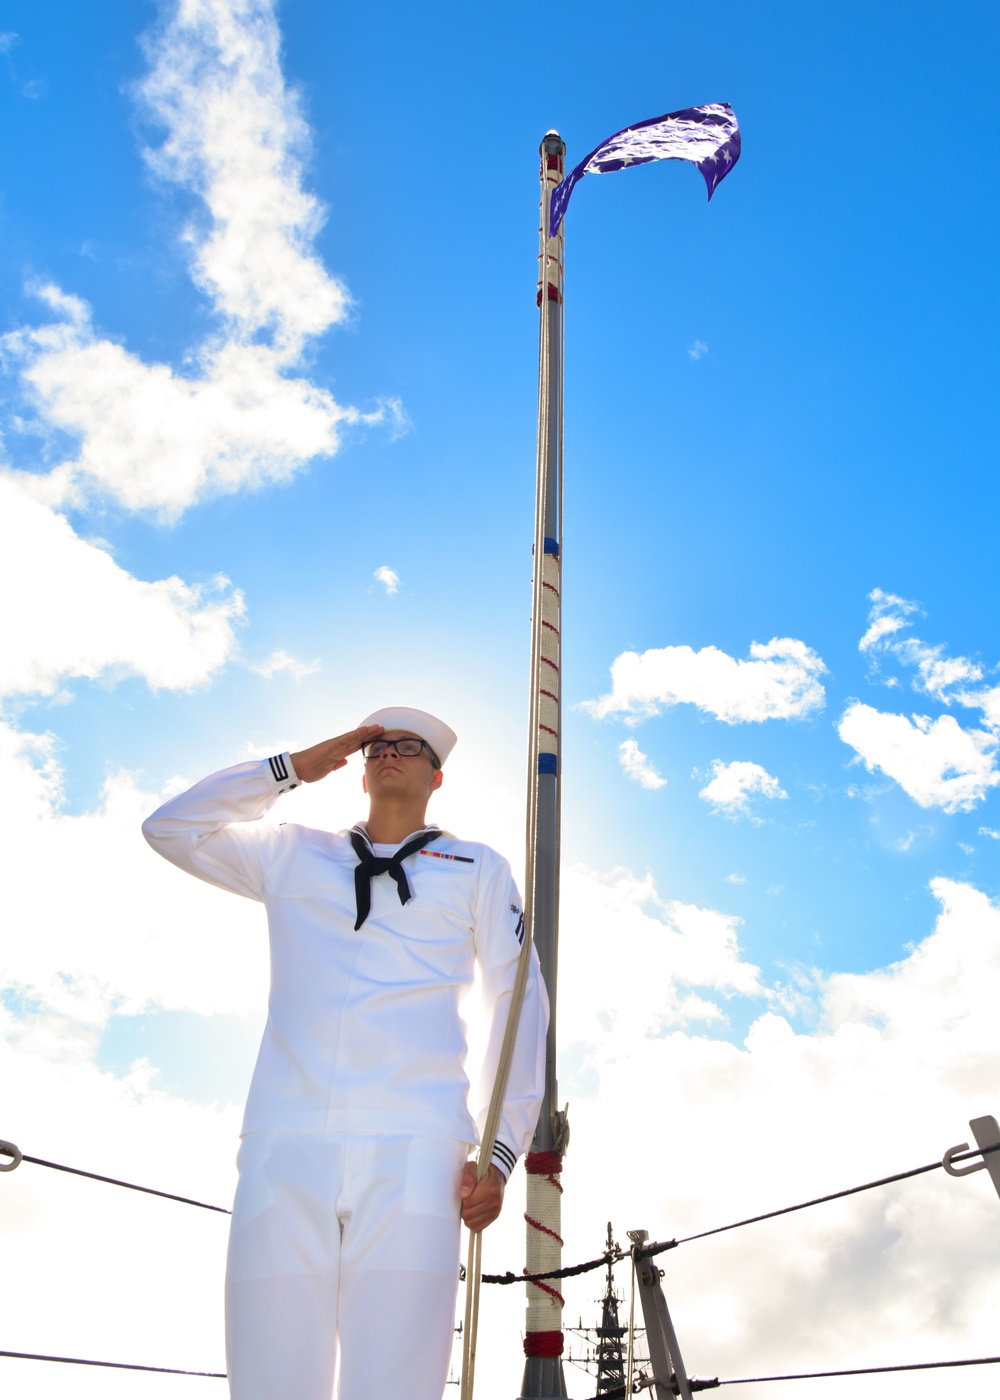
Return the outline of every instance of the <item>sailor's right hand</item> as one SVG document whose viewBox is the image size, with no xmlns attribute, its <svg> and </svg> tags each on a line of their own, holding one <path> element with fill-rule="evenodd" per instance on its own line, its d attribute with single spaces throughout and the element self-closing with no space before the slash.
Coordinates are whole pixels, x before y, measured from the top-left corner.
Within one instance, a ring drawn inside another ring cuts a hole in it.
<svg viewBox="0 0 1000 1400">
<path fill-rule="evenodd" d="M 357 751 L 363 743 L 376 737 L 383 732 L 383 726 L 369 725 L 361 727 L 337 737 L 323 741 L 309 748 L 290 755 L 295 772 L 302 783 L 312 783 L 320 780 L 332 772 L 345 766 L 349 755 Z"/>
</svg>

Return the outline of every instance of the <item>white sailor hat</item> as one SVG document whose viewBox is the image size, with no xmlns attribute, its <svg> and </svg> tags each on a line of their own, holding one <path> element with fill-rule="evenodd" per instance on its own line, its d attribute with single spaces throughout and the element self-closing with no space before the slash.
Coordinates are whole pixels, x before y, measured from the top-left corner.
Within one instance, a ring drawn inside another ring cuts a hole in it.
<svg viewBox="0 0 1000 1400">
<path fill-rule="evenodd" d="M 443 765 L 457 742 L 457 734 L 441 720 L 427 712 L 407 707 L 387 707 L 368 715 L 362 722 L 362 726 L 379 725 L 386 729 L 401 729 L 416 735 L 424 740 L 432 750 L 439 764 Z"/>
</svg>

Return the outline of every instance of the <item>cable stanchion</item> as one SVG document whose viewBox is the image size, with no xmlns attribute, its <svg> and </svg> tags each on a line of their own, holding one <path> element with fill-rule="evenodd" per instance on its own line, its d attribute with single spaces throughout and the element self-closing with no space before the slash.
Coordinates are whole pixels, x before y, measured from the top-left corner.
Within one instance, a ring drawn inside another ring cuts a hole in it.
<svg viewBox="0 0 1000 1400">
<path fill-rule="evenodd" d="M 0 1350 L 0 1357 L 51 1362 L 116 1369 L 222 1379 L 227 1379 L 226 1373 L 218 1373 L 118 1362 L 41 1354 L 26 1353 L 17 1351 Z"/>
</svg>

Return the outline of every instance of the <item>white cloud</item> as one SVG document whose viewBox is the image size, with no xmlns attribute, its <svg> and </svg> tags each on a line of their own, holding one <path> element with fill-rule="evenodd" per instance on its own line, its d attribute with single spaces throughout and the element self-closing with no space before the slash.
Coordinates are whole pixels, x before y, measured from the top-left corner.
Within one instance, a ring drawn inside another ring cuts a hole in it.
<svg viewBox="0 0 1000 1400">
<path fill-rule="evenodd" d="M 804 643 L 790 638 L 773 638 L 768 644 L 751 643 L 749 660 L 739 660 L 711 645 L 698 651 L 684 645 L 620 654 L 611 665 L 612 692 L 582 706 L 598 719 L 620 712 L 637 720 L 658 713 L 660 708 L 682 703 L 690 703 L 730 724 L 799 717 L 823 706 L 825 692 L 818 678 L 826 669 L 820 657 Z"/>
<path fill-rule="evenodd" d="M 8 53 L 18 40 L 18 36 L 16 32 L 8 31 L 0 32 L 0 53 Z"/>
<path fill-rule="evenodd" d="M 344 318 L 349 300 L 344 286 L 325 271 L 312 246 L 325 218 L 321 205 L 303 186 L 304 163 L 309 154 L 310 136 L 296 93 L 285 84 L 280 61 L 280 35 L 271 0 L 187 0 L 176 8 L 169 22 L 143 44 L 152 69 L 137 89 L 150 117 L 166 132 L 162 145 L 143 152 L 154 173 L 200 195 L 208 217 L 187 227 L 184 237 L 190 249 L 195 281 L 243 340 L 259 331 L 270 331 L 282 352 L 296 356 L 303 341 Z"/>
<path fill-rule="evenodd" d="M 699 791 L 699 797 L 712 804 L 714 811 L 733 818 L 750 813 L 750 797 L 758 796 L 768 799 L 785 799 L 788 795 L 781 788 L 778 780 L 767 772 L 762 766 L 748 761 L 735 761 L 727 764 L 720 760 L 712 760 L 712 780 Z"/>
<path fill-rule="evenodd" d="M 945 1148 L 969 1138 L 968 1118 L 1000 1110 L 995 1093 L 1000 1074 L 995 1008 L 1000 989 L 1000 913 L 983 894 L 967 885 L 936 879 L 931 887 L 942 908 L 935 929 L 902 962 L 870 974 L 814 978 L 807 986 L 820 1028 L 802 1033 L 772 1009 L 757 1018 L 742 1046 L 647 1021 L 645 1035 L 620 1043 L 622 1017 L 599 1013 L 592 987 L 581 1017 L 560 1028 L 564 1039 L 579 1037 L 563 1062 L 582 1066 L 570 1096 L 574 1138 L 564 1175 L 563 1224 L 566 1263 L 594 1256 L 608 1218 L 620 1239 L 625 1229 L 643 1225 L 659 1240 L 689 1234 L 940 1158 Z M 689 1372 L 702 1376 L 746 1376 L 991 1354 L 1000 1289 L 995 1267 L 1000 1225 L 997 1196 L 985 1173 L 959 1183 L 939 1173 L 685 1246 L 663 1257 L 664 1287 Z M 647 987 L 646 950 L 627 935 L 615 940 L 616 975 L 646 1003 L 664 984 Z M 914 1395 L 912 1374 L 852 1380 L 851 1395 L 895 1400 Z M 594 1320 L 593 1281 L 567 1281 L 568 1316 Z M 971 1396 L 985 1400 L 996 1391 L 991 1367 L 962 1372 Z M 642 1148 L 626 1152 L 611 1123 L 642 1123 Z M 695 1152 L 671 1153 L 678 1141 L 699 1145 Z M 666 1177 L 656 1166 L 669 1155 L 672 1169 Z M 739 1144 L 738 1168 L 727 1146 Z"/>
<path fill-rule="evenodd" d="M 892 649 L 901 662 L 918 668 L 912 684 L 915 689 L 948 705 L 955 699 L 962 703 L 969 703 L 961 694 L 955 694 L 955 688 L 966 683 L 979 681 L 984 673 L 978 664 L 964 657 L 948 657 L 943 645 L 930 645 L 916 638 L 906 638 L 895 644 Z"/>
<path fill-rule="evenodd" d="M 919 610 L 919 605 L 894 594 L 887 593 L 876 587 L 868 596 L 872 604 L 869 616 L 869 627 L 859 642 L 859 649 L 863 652 L 869 651 L 883 643 L 887 637 L 910 625 L 906 620 L 907 616 Z"/>
<path fill-rule="evenodd" d="M 17 878 L 7 894 L 6 925 L 19 934 L 5 939 L 0 952 L 0 984 L 77 1026 L 101 1027 L 111 1013 L 136 1014 L 152 1006 L 205 1013 L 243 1013 L 260 1005 L 266 974 L 266 951 L 257 912 L 249 901 L 230 899 L 192 880 L 183 880 L 145 846 L 138 826 L 163 797 L 142 790 L 129 774 L 115 773 L 106 780 L 97 805 L 76 816 L 62 812 L 62 776 L 52 736 L 22 734 L 0 723 L 0 843 Z"/>
<path fill-rule="evenodd" d="M 194 355 L 194 373 L 180 374 L 164 364 L 148 365 L 116 343 L 94 336 L 86 306 L 78 305 L 71 318 L 9 333 L 0 342 L 8 360 L 17 366 L 45 424 L 80 440 L 78 455 L 58 464 L 41 483 L 51 503 L 80 503 L 91 485 L 105 492 L 130 510 L 153 510 L 164 520 L 173 520 L 200 498 L 285 480 L 312 458 L 337 452 L 340 424 L 378 421 L 382 412 L 366 415 L 338 406 L 326 390 L 282 374 L 273 348 L 234 341 L 210 342 Z M 38 294 L 58 311 L 68 299 L 47 285 Z"/>
<path fill-rule="evenodd" d="M 639 750 L 637 743 L 634 739 L 629 739 L 619 744 L 619 757 L 621 766 L 627 776 L 649 790 L 657 790 L 667 785 L 667 780 L 660 775 L 648 757 Z"/>
<path fill-rule="evenodd" d="M 969 810 L 1000 778 L 994 770 L 996 742 L 1000 733 L 1000 686 L 981 685 L 985 673 L 981 663 L 966 656 L 950 656 L 944 644 L 930 644 L 915 636 L 898 636 L 901 630 L 911 628 L 910 616 L 919 611 L 918 604 L 875 588 L 871 595 L 870 627 L 858 646 L 869 655 L 875 675 L 885 657 L 914 670 L 911 688 L 948 707 L 954 704 L 980 711 L 985 730 L 964 729 L 948 715 L 933 722 L 927 717 L 914 716 L 912 723 L 903 716 L 884 715 L 863 705 L 851 705 L 841 722 L 840 735 L 861 754 L 871 772 L 876 766 L 893 778 L 922 806 L 941 806 L 946 811 Z M 898 678 L 890 676 L 883 683 L 898 686 Z"/>
<path fill-rule="evenodd" d="M 210 301 L 221 326 L 176 369 L 166 364 L 147 364 L 120 344 L 95 334 L 86 304 L 50 285 L 35 289 L 55 317 L 43 326 L 12 331 L 0 343 L 39 417 L 36 429 L 65 434 L 79 443 L 77 454 L 56 465 L 41 485 L 49 503 L 78 502 L 95 487 L 133 510 L 152 510 L 168 521 L 203 497 L 285 480 L 311 459 L 336 453 L 343 424 L 406 421 L 397 402 L 387 400 L 367 414 L 339 405 L 328 391 L 290 373 L 301 363 L 303 344 L 348 314 L 345 288 L 325 271 L 312 245 L 323 218 L 318 202 L 302 188 L 308 134 L 295 94 L 286 87 L 280 68 L 278 30 L 270 0 L 187 0 L 145 46 L 153 68 L 137 89 L 146 109 L 166 132 L 161 146 L 145 153 L 153 170 L 202 198 L 205 214 L 184 231 L 194 280 Z"/>
<path fill-rule="evenodd" d="M 188 689 L 207 682 L 237 651 L 235 628 L 244 614 L 243 596 L 220 578 L 207 587 L 192 586 L 175 577 L 152 582 L 139 580 L 120 567 L 104 548 L 79 538 L 65 519 L 22 491 L 16 479 L 0 474 L 0 591 L 6 599 L 0 651 L 0 696 L 21 693 L 52 695 L 61 680 L 71 677 L 116 678 L 129 673 L 140 676 L 154 689 Z"/>
<path fill-rule="evenodd" d="M 18 1285 L 4 1301 L 6 1345 L 23 1351 L 224 1372 L 222 1289 L 228 1217 L 26 1164 L 1 1178 L 0 1215 L 6 1268 L 17 1271 Z M 231 1204 L 239 1109 L 193 1105 L 157 1090 L 148 1064 L 138 1063 L 123 1078 L 98 1070 L 92 1063 L 47 1053 L 53 1047 L 23 1033 L 23 1024 L 0 1006 L 0 1079 L 4 1084 L 4 1132 L 23 1152 L 224 1206 Z M 86 1367 L 10 1361 L 6 1381 L 36 1400 L 58 1400 L 68 1385 L 81 1400 L 162 1400 L 162 1377 Z M 205 1400 L 204 1380 L 173 1376 L 168 1394 L 181 1400 Z"/>
<path fill-rule="evenodd" d="M 890 847 L 904 854 L 913 849 L 916 843 L 924 843 L 935 835 L 935 827 L 923 825 L 915 830 L 907 830 L 906 834 L 889 841 Z M 966 852 L 971 853 L 972 847 L 966 847 Z"/>
<path fill-rule="evenodd" d="M 944 644 L 930 644 L 916 637 L 896 637 L 899 631 L 912 625 L 906 618 L 919 610 L 917 604 L 877 589 L 869 596 L 873 600 L 868 631 L 859 644 L 860 649 L 867 652 L 877 671 L 879 656 L 891 656 L 902 664 L 917 668 L 912 683 L 914 689 L 946 705 L 957 703 L 969 708 L 980 708 L 989 727 L 1000 728 L 1000 688 L 970 689 L 983 679 L 984 672 L 980 663 L 963 656 L 949 656 Z M 896 677 L 888 677 L 884 684 L 899 685 Z"/>
<path fill-rule="evenodd" d="M 726 882 L 731 884 L 738 885 L 745 884 L 747 878 L 745 874 L 733 872 L 726 876 Z"/>
<path fill-rule="evenodd" d="M 561 895 L 561 922 L 574 930 L 574 956 L 560 962 L 559 1008 L 560 1032 L 564 1044 L 592 1039 L 599 1025 L 609 1037 L 605 1043 L 610 1054 L 625 1057 L 634 1043 L 690 1023 L 724 1023 L 724 1003 L 734 996 L 765 997 L 758 967 L 743 960 L 738 941 L 739 917 L 660 896 L 651 877 L 639 877 L 624 867 L 604 874 L 579 865 L 567 872 Z M 608 930 L 614 930 L 613 949 L 608 944 Z"/>
<path fill-rule="evenodd" d="M 275 675 L 286 672 L 296 681 L 303 679 L 317 672 L 321 665 L 320 661 L 302 662 L 283 649 L 279 648 L 258 662 L 247 663 L 249 669 L 267 679 L 272 679 Z"/>
<path fill-rule="evenodd" d="M 982 835 L 994 840 L 1000 840 L 1000 831 L 987 826 L 980 826 L 977 834 Z"/>
<path fill-rule="evenodd" d="M 691 359 L 698 360 L 710 351 L 708 345 L 700 340 L 696 340 L 687 352 Z"/>
<path fill-rule="evenodd" d="M 399 582 L 399 576 L 397 572 L 386 564 L 375 569 L 373 576 L 384 585 L 387 595 L 392 596 L 398 592 Z"/>
<path fill-rule="evenodd" d="M 824 992 L 824 1013 L 830 1027 L 847 1022 L 877 1027 L 890 1038 L 927 1036 L 922 1057 L 945 1071 L 960 1048 L 972 1049 L 980 1033 L 980 1019 L 990 1006 L 1000 971 L 1000 911 L 984 894 L 968 884 L 939 877 L 932 880 L 929 887 L 942 908 L 936 930 L 901 961 L 885 969 L 865 974 L 836 974 L 829 979 Z M 993 1093 L 996 1083 L 982 1075 L 977 1088 Z M 992 1046 L 991 1059 L 1000 1067 L 1000 1047 Z M 953 1030 L 957 1040 L 948 1044 Z"/>
<path fill-rule="evenodd" d="M 962 729 L 950 714 L 933 720 L 927 716 L 913 715 L 912 720 L 902 715 L 884 713 L 855 701 L 846 711 L 837 729 L 841 739 L 855 750 L 870 772 L 880 770 L 896 781 L 922 807 L 940 807 L 948 813 L 972 809 L 1000 779 L 994 765 L 998 737 L 984 731 Z"/>
</svg>

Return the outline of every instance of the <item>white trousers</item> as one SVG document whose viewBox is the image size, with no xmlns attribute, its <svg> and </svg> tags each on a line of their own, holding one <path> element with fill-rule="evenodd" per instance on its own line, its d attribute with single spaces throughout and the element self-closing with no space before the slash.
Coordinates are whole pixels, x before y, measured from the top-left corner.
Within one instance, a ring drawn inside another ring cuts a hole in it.
<svg viewBox="0 0 1000 1400">
<path fill-rule="evenodd" d="M 460 1218 L 459 1182 L 469 1145 L 455 1140 L 394 1135 L 303 1134 L 260 1132 L 245 1136 L 238 1155 L 239 1179 L 233 1210 L 226 1278 L 226 1342 L 232 1400 L 331 1400 L 339 1345 L 339 1400 L 383 1400 L 398 1395 L 410 1400 L 442 1400 L 451 1355 L 459 1270 Z"/>
</svg>

